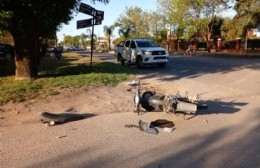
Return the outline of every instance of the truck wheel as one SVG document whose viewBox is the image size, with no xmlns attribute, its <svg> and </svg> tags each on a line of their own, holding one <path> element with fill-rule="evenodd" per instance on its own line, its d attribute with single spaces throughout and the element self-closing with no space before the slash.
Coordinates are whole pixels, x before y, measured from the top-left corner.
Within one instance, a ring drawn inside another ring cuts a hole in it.
<svg viewBox="0 0 260 168">
<path fill-rule="evenodd" d="M 11 53 L 7 53 L 6 52 L 5 57 L 7 60 L 11 60 L 12 58 L 12 54 Z"/>
<path fill-rule="evenodd" d="M 121 57 L 120 61 L 121 65 L 122 65 L 126 64 L 124 63 L 124 59 Z"/>
<path fill-rule="evenodd" d="M 124 65 L 124 61 L 121 55 L 119 55 L 118 58 L 118 63 L 119 61 L 121 65 Z"/>
<path fill-rule="evenodd" d="M 166 63 L 158 63 L 158 65 L 161 69 L 162 68 L 166 66 Z"/>
<path fill-rule="evenodd" d="M 138 68 L 143 68 L 144 64 L 143 63 L 142 57 L 140 56 L 138 56 L 136 62 Z"/>
</svg>

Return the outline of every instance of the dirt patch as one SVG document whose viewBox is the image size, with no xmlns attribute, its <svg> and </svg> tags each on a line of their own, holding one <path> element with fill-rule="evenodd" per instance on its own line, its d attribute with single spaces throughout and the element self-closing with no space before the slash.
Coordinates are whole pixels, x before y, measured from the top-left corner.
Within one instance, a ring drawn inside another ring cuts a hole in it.
<svg viewBox="0 0 260 168">
<path fill-rule="evenodd" d="M 5 126 L 9 125 L 13 125 L 25 122 L 33 122 L 31 121 L 39 122 L 35 119 L 39 118 L 40 113 L 44 112 L 61 113 L 66 112 L 85 113 L 98 114 L 96 115 L 112 113 L 131 112 L 134 110 L 133 101 L 133 97 L 135 93 L 135 89 L 132 88 L 128 85 L 129 81 L 127 82 L 121 82 L 118 86 L 114 87 L 106 86 L 92 87 L 72 88 L 68 88 L 58 89 L 54 91 L 58 94 L 49 96 L 43 95 L 38 97 L 34 99 L 19 103 L 15 103 L 11 102 L 1 107 L 0 106 L 1 118 Z M 163 93 L 171 92 L 172 93 L 177 91 L 177 87 L 173 87 L 173 84 L 169 85 L 168 83 L 158 82 L 151 79 L 141 80 L 141 90 L 144 91 L 148 90 Z"/>
</svg>

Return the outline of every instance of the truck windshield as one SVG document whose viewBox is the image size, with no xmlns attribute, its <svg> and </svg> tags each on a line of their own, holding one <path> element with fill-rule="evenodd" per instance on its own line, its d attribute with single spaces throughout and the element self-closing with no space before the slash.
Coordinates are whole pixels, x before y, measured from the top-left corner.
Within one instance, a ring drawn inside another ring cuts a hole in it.
<svg viewBox="0 0 260 168">
<path fill-rule="evenodd" d="M 151 41 L 136 41 L 138 47 L 142 48 L 147 47 L 157 47 L 159 46 L 155 43 Z"/>
</svg>

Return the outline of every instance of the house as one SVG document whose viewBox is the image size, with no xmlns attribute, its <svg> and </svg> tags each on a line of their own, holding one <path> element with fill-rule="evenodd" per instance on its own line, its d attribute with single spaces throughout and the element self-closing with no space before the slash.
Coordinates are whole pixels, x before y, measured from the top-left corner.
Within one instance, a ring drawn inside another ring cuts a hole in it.
<svg viewBox="0 0 260 168">
<path fill-rule="evenodd" d="M 98 37 L 95 45 L 95 50 L 100 51 L 108 50 L 109 42 L 108 43 L 108 38 L 102 37 Z"/>
</svg>

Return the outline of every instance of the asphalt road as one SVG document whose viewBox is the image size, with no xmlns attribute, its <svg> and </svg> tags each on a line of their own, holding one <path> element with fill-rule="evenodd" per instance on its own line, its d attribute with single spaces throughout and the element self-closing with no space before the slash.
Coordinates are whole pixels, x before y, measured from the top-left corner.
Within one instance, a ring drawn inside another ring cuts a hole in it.
<svg viewBox="0 0 260 168">
<path fill-rule="evenodd" d="M 159 86 L 175 87 L 182 93 L 187 92 L 192 95 L 199 95 L 210 107 L 206 110 L 199 110 L 195 116 L 188 116 L 185 120 L 179 116 L 157 112 L 140 115 L 131 112 L 100 115 L 84 120 L 48 128 L 33 124 L 26 125 L 22 128 L 11 128 L 5 135 L 10 146 L 9 161 L 6 154 L 3 158 L 3 167 L 68 167 L 79 168 L 88 167 L 109 168 L 122 167 L 184 168 L 188 167 L 197 168 L 260 168 L 260 162 L 260 68 L 260 59 L 232 59 L 201 57 L 191 57 L 175 56 L 170 58 L 170 63 L 164 68 L 159 68 L 153 65 L 137 71 L 136 78 L 145 83 L 153 83 Z M 160 118 L 166 118 L 175 122 L 175 130 L 169 134 L 160 130 L 158 135 L 147 134 L 136 129 L 125 128 L 124 124 L 136 124 L 140 119 L 147 122 Z M 22 130 L 24 134 L 13 140 L 10 136 Z M 106 54 L 95 54 L 108 61 L 110 57 Z M 37 127 L 38 132 L 33 131 Z M 20 141 L 21 145 L 16 144 Z"/>
<path fill-rule="evenodd" d="M 184 140 L 176 143 L 170 142 L 169 148 L 165 147 L 159 151 L 168 153 L 167 157 L 160 160 L 160 153 L 158 153 L 158 160 L 143 167 L 224 167 L 260 167 L 260 148 L 259 144 L 260 140 L 260 59 L 234 58 L 191 57 L 177 56 L 172 56 L 169 63 L 166 68 L 159 68 L 156 66 L 148 66 L 138 71 L 137 78 L 145 81 L 151 79 L 156 83 L 166 83 L 170 86 L 177 83 L 178 89 L 183 94 L 187 92 L 191 95 L 200 95 L 210 108 L 205 111 L 198 111 L 197 118 L 190 122 L 190 128 L 185 128 L 179 131 L 190 132 Z M 178 146 L 185 146 L 179 153 L 175 151 L 170 152 L 172 147 L 178 150 Z M 155 149 L 152 155 L 156 155 Z M 112 62 L 116 61 L 113 58 Z"/>
</svg>

